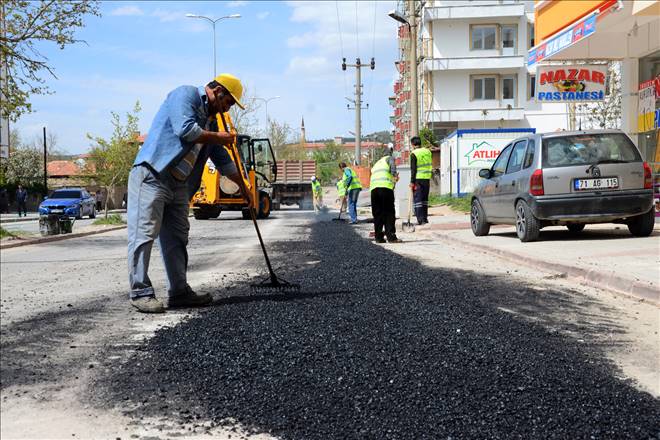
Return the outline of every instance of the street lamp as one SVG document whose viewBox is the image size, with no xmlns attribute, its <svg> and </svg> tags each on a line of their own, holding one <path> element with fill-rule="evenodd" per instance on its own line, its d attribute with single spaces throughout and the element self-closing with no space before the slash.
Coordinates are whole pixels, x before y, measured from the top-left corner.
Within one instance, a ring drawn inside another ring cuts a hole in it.
<svg viewBox="0 0 660 440">
<path fill-rule="evenodd" d="M 266 120 L 267 126 L 269 121 L 268 112 L 268 102 L 282 97 L 278 95 L 270 98 L 268 98 L 255 97 L 252 99 L 263 101 L 265 104 L 265 108 Z"/>
<path fill-rule="evenodd" d="M 417 70 L 417 16 L 415 8 L 415 2 L 411 0 L 407 0 L 409 12 L 408 16 L 404 17 L 395 10 L 389 11 L 388 16 L 397 21 L 408 26 L 409 32 L 409 37 L 411 41 L 409 50 L 408 61 L 410 72 L 411 89 L 412 93 L 411 106 L 411 136 L 417 136 L 419 123 L 418 120 L 418 97 Z"/>
<path fill-rule="evenodd" d="M 205 16 L 187 13 L 189 14 L 184 15 L 188 18 L 192 18 L 203 19 L 208 21 L 212 24 L 213 30 L 213 50 L 214 72 L 214 77 L 218 76 L 217 75 L 216 60 L 216 25 L 220 20 L 232 18 L 239 18 L 242 16 L 239 14 L 233 14 L 215 19 Z"/>
</svg>

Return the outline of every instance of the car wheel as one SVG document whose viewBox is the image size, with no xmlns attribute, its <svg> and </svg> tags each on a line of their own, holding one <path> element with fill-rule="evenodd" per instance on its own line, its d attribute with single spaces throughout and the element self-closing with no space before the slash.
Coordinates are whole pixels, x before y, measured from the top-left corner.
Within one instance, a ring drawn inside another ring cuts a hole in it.
<svg viewBox="0 0 660 440">
<path fill-rule="evenodd" d="M 655 210 L 652 208 L 649 212 L 629 219 L 627 223 L 628 228 L 630 232 L 633 236 L 640 237 L 644 237 L 648 236 L 653 232 L 655 221 Z"/>
<path fill-rule="evenodd" d="M 78 220 L 82 219 L 83 217 L 83 208 L 81 204 L 78 208 L 78 212 L 75 218 Z"/>
<path fill-rule="evenodd" d="M 577 223 L 570 223 L 566 225 L 567 229 L 572 233 L 579 233 L 583 231 L 586 225 L 585 224 Z"/>
<path fill-rule="evenodd" d="M 529 242 L 537 240 L 540 232 L 540 224 L 537 218 L 533 214 L 527 203 L 520 199 L 516 205 L 516 231 L 519 238 L 522 242 Z"/>
<path fill-rule="evenodd" d="M 490 228 L 490 224 L 486 222 L 486 218 L 485 213 L 480 203 L 476 198 L 472 201 L 470 217 L 471 223 L 471 227 L 472 231 L 475 236 L 484 236 L 488 235 Z"/>
<path fill-rule="evenodd" d="M 97 218 L 96 217 L 96 210 L 94 206 L 92 206 L 91 211 L 89 217 L 91 219 Z"/>
</svg>

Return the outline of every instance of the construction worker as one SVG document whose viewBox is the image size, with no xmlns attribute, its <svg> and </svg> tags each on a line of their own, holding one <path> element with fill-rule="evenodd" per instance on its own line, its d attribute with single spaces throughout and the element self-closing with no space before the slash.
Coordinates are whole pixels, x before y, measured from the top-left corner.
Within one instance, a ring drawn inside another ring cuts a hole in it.
<svg viewBox="0 0 660 440">
<path fill-rule="evenodd" d="M 323 209 L 323 197 L 321 183 L 317 180 L 316 176 L 312 176 L 311 181 L 313 197 L 314 210 L 316 214 L 321 209 Z"/>
<path fill-rule="evenodd" d="M 156 298 L 148 272 L 150 256 L 154 240 L 158 238 L 167 277 L 169 307 L 207 306 L 213 299 L 209 294 L 198 295 L 188 285 L 186 277 L 188 258 L 186 247 L 188 242 L 189 226 L 188 215 L 190 198 L 199 187 L 205 163 L 209 157 L 222 174 L 238 184 L 242 194 L 251 208 L 255 205 L 251 192 L 245 188 L 235 165 L 223 145 L 229 145 L 235 141 L 235 133 L 211 131 L 215 127 L 216 115 L 225 113 L 235 104 L 242 108 L 241 100 L 243 89 L 240 79 L 228 74 L 221 74 L 204 87 L 182 86 L 170 92 L 155 116 L 145 142 L 137 155 L 128 181 L 128 262 L 131 304 L 141 312 L 150 313 L 164 312 L 164 304 Z"/>
<path fill-rule="evenodd" d="M 395 159 L 390 155 L 386 155 L 377 161 L 371 169 L 371 175 L 370 184 L 372 213 L 374 220 L 375 241 L 378 243 L 385 243 L 385 237 L 389 243 L 398 243 L 402 241 L 396 237 L 395 216 L 395 206 L 394 189 L 395 185 L 398 180 L 398 174 L 396 170 Z"/>
<path fill-rule="evenodd" d="M 338 203 L 340 211 L 343 211 L 343 207 L 345 202 L 346 202 L 346 190 L 344 185 L 343 178 L 339 180 L 338 180 L 336 184 L 337 192 L 337 198 L 336 203 Z"/>
<path fill-rule="evenodd" d="M 411 179 L 410 186 L 413 190 L 414 194 L 414 209 L 418 224 L 423 225 L 428 223 L 428 202 L 430 186 L 430 180 L 432 176 L 432 154 L 429 148 L 423 147 L 420 137 L 415 136 L 411 138 L 411 144 L 415 147 L 411 153 L 410 157 Z"/>
<path fill-rule="evenodd" d="M 362 187 L 360 180 L 356 172 L 349 167 L 345 162 L 341 162 L 339 166 L 343 174 L 342 180 L 347 193 L 347 197 L 350 220 L 350 224 L 357 224 L 357 203 L 360 191 L 361 191 Z"/>
</svg>

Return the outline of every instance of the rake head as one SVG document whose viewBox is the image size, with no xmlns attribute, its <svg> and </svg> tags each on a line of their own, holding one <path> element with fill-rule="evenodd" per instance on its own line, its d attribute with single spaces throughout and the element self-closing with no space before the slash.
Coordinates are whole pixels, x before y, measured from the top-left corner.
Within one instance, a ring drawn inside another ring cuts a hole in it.
<svg viewBox="0 0 660 440">
<path fill-rule="evenodd" d="M 282 293 L 298 293 L 301 288 L 299 284 L 291 283 L 272 274 L 270 276 L 258 283 L 251 284 L 251 290 L 255 293 L 263 294 Z"/>
</svg>

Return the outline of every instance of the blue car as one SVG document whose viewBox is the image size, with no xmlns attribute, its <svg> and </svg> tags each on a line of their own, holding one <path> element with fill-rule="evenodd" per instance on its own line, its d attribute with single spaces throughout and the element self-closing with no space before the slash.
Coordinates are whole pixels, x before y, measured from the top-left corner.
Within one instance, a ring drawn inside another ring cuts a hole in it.
<svg viewBox="0 0 660 440">
<path fill-rule="evenodd" d="M 58 214 L 65 215 L 79 219 L 86 215 L 90 218 L 95 218 L 96 214 L 95 204 L 95 200 L 85 189 L 77 188 L 68 188 L 56 190 L 39 205 L 39 215 Z"/>
</svg>

